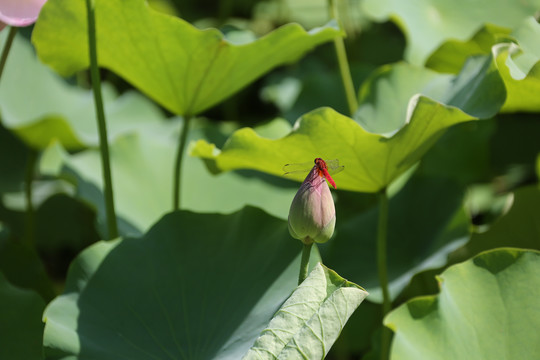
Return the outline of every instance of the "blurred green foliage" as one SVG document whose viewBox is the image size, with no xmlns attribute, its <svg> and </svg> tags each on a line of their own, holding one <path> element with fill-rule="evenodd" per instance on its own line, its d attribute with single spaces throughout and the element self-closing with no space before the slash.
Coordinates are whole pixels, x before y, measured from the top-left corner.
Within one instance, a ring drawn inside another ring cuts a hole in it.
<svg viewBox="0 0 540 360">
<path fill-rule="evenodd" d="M 287 211 L 303 176 L 281 177 L 283 164 L 321 157 L 339 159 L 345 170 L 336 176 L 336 236 L 312 253 L 312 269 L 318 260 L 340 274 L 319 276 L 321 311 L 332 295 L 360 289 L 351 283 L 342 288 L 335 284 L 349 280 L 364 286 L 370 294 L 354 313 L 336 301 L 338 315 L 317 324 L 345 328 L 328 354 L 327 359 L 380 359 L 381 293 L 376 263 L 377 193 L 384 189 L 389 194 L 388 268 L 393 310 L 383 321 L 396 332 L 390 358 L 460 358 L 462 347 L 473 360 L 505 351 L 520 359 L 534 359 L 540 339 L 534 330 L 540 311 L 535 290 L 540 246 L 539 121 L 540 52 L 539 2 L 419 0 L 408 4 L 398 1 L 339 1 L 340 22 L 331 22 L 325 0 L 207 1 L 96 1 L 97 30 L 117 215 L 122 239 L 105 242 L 105 213 L 94 106 L 89 85 L 84 0 L 49 0 L 34 28 L 18 33 L 0 81 L 0 302 L 1 358 L 40 359 L 45 348 L 46 358 L 148 358 L 238 359 L 245 353 L 268 324 L 295 287 L 301 244 L 287 235 Z M 177 115 L 195 115 L 187 135 L 190 145 L 182 170 L 182 210 L 171 214 L 174 158 L 183 119 Z M 331 40 L 343 34 L 359 107 L 353 115 L 349 112 Z M 297 339 L 329 349 L 336 337 L 313 342 L 298 331 Z M 479 341 L 464 329 L 463 311 Z M 313 318 L 308 317 L 294 329 L 307 329 Z M 4 44 L 8 31 L 1 31 L 0 46 Z M 42 313 L 46 322 L 42 346 Z"/>
</svg>

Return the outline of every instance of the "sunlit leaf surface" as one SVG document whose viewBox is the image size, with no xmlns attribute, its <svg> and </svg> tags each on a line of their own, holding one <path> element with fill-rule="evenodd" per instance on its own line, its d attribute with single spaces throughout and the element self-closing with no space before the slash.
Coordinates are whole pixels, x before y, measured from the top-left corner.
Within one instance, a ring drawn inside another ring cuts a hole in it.
<svg viewBox="0 0 540 360">
<path fill-rule="evenodd" d="M 445 106 L 425 97 L 417 97 L 412 106 L 411 121 L 390 138 L 368 132 L 351 119 L 328 108 L 322 108 L 306 114 L 299 120 L 291 133 L 285 137 L 275 140 L 262 138 L 249 128 L 242 129 L 235 132 L 220 151 L 206 141 L 198 141 L 191 154 L 204 158 L 215 160 L 217 167 L 223 171 L 243 168 L 254 169 L 276 175 L 283 175 L 282 166 L 288 163 L 301 163 L 320 157 L 327 159 L 338 159 L 345 168 L 334 180 L 341 189 L 365 192 L 375 192 L 387 186 L 401 174 L 415 164 L 444 131 L 451 125 L 475 119 L 456 108 Z M 302 180 L 306 176 L 298 175 L 291 178 Z"/>
<path fill-rule="evenodd" d="M 402 305 L 386 317 L 385 324 L 395 331 L 392 347 L 392 357 L 402 359 L 484 359 L 489 358 L 534 359 L 540 350 L 540 338 L 537 330 L 540 326 L 540 304 L 538 300 L 540 293 L 540 279 L 537 275 L 540 270 L 540 252 L 508 248 L 504 248 L 483 253 L 463 263 L 453 266 L 442 273 L 439 280 L 441 289 L 440 295 L 416 298 Z"/>
<path fill-rule="evenodd" d="M 96 4 L 97 38 L 100 66 L 110 69 L 134 85 L 150 97 L 174 113 L 185 115 L 197 114 L 236 92 L 276 66 L 293 62 L 317 45 L 328 41 L 341 34 L 334 25 L 330 25 L 307 32 L 296 24 L 285 25 L 260 39 L 243 45 L 234 45 L 224 39 L 223 34 L 215 29 L 200 30 L 182 19 L 159 13 L 150 8 L 144 0 L 97 0 Z M 61 74 L 66 75 L 87 67 L 89 62 L 86 29 L 85 4 L 84 0 L 50 0 L 43 8 L 33 35 L 33 40 L 40 58 Z"/>
</svg>

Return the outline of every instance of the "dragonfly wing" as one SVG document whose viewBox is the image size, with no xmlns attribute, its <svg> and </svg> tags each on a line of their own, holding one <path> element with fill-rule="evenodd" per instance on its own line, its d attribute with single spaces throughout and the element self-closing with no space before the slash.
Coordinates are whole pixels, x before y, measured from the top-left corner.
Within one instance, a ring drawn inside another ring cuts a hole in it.
<svg viewBox="0 0 540 360">
<path fill-rule="evenodd" d="M 327 167 L 329 174 L 335 175 L 336 174 L 344 170 L 344 166 L 340 165 L 338 159 L 334 159 L 326 161 Z"/>
<path fill-rule="evenodd" d="M 284 173 L 284 174 L 288 174 L 305 173 L 309 172 L 314 165 L 313 162 L 305 162 L 303 163 L 293 163 L 284 165 L 282 169 Z"/>
<path fill-rule="evenodd" d="M 339 166 L 339 167 L 331 169 L 328 169 L 329 174 L 335 175 L 336 174 L 344 170 L 344 166 Z"/>
</svg>

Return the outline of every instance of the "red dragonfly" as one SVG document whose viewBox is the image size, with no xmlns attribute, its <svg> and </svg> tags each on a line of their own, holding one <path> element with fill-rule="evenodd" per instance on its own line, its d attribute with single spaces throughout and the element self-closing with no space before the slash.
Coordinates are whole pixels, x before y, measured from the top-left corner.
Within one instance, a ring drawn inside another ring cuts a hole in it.
<svg viewBox="0 0 540 360">
<path fill-rule="evenodd" d="M 317 158 L 313 161 L 318 170 L 320 176 L 325 178 L 334 188 L 337 188 L 335 182 L 329 174 L 336 174 L 342 171 L 345 167 L 339 165 L 339 160 L 335 159 L 326 161 L 321 158 Z M 284 175 L 299 174 L 306 173 L 310 171 L 313 167 L 313 162 L 307 162 L 305 163 L 301 163 L 287 164 L 283 167 Z"/>
</svg>

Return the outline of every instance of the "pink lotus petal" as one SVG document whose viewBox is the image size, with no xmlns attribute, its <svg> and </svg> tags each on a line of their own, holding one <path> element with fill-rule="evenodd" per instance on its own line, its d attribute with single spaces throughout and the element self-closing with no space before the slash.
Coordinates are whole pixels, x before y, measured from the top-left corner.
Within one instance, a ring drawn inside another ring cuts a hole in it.
<svg viewBox="0 0 540 360">
<path fill-rule="evenodd" d="M 46 0 L 0 0 L 0 21 L 8 25 L 20 27 L 27 26 L 35 22 L 38 16 L 40 11 Z"/>
</svg>

